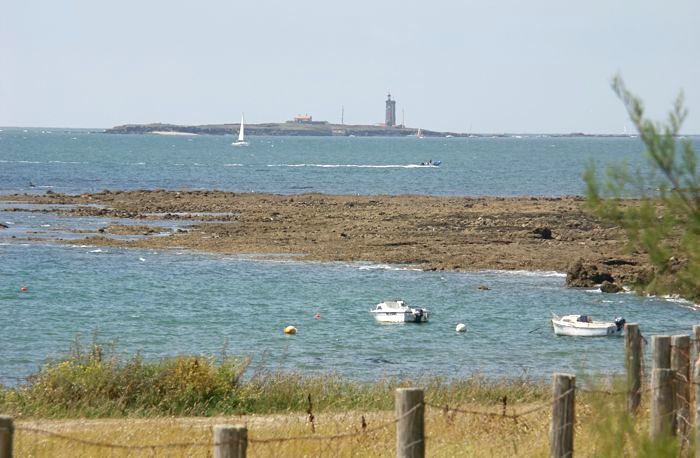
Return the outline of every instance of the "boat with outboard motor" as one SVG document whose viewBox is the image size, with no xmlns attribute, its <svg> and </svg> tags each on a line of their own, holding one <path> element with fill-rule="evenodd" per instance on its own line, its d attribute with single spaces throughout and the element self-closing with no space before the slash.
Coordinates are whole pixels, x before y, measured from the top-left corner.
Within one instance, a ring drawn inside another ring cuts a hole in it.
<svg viewBox="0 0 700 458">
<path fill-rule="evenodd" d="M 430 312 L 426 309 L 421 307 L 412 307 L 408 305 L 402 300 L 389 300 L 377 304 L 370 312 L 377 321 L 395 323 L 410 322 L 419 323 L 428 321 Z"/>
<path fill-rule="evenodd" d="M 594 321 L 590 315 L 568 315 L 560 317 L 553 314 L 551 322 L 556 335 L 573 336 L 602 336 L 619 335 L 623 332 L 626 321 L 623 317 L 617 317 L 612 322 Z"/>
</svg>

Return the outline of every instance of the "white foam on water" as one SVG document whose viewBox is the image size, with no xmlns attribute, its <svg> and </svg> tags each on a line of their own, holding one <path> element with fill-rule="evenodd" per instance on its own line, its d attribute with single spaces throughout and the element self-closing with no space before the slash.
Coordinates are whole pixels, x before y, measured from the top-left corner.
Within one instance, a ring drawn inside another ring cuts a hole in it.
<svg viewBox="0 0 700 458">
<path fill-rule="evenodd" d="M 103 250 L 99 248 L 94 250 L 89 251 L 89 253 L 108 253 L 108 251 Z"/>
<path fill-rule="evenodd" d="M 668 302 L 675 303 L 694 310 L 700 310 L 700 304 L 696 304 L 692 301 L 687 299 L 682 298 L 677 295 L 666 295 L 662 296 L 658 296 L 656 297 L 664 300 Z M 654 297 L 653 295 L 649 297 Z"/>
<path fill-rule="evenodd" d="M 305 167 L 328 168 L 375 168 L 379 169 L 392 168 L 402 168 L 406 169 L 415 168 L 438 168 L 438 166 L 432 165 L 408 164 L 387 164 L 383 165 L 369 164 L 304 164 L 268 164 L 267 167 Z"/>
<path fill-rule="evenodd" d="M 243 164 L 233 163 L 229 164 L 225 164 L 222 166 L 227 167 L 243 167 Z"/>
<path fill-rule="evenodd" d="M 372 264 L 370 265 L 362 265 L 358 267 L 358 270 L 375 270 L 398 271 L 417 271 L 421 273 L 422 269 L 413 267 L 403 267 L 394 265 L 384 264 Z"/>
<path fill-rule="evenodd" d="M 481 271 L 483 273 L 492 273 L 502 275 L 522 276 L 531 277 L 545 277 L 566 278 L 566 273 L 555 271 L 541 271 L 533 270 L 535 271 L 521 270 L 499 270 L 489 269 Z"/>
<path fill-rule="evenodd" d="M 44 162 L 39 161 L 18 160 L 0 160 L 0 163 L 13 163 L 32 164 L 40 164 Z"/>
</svg>

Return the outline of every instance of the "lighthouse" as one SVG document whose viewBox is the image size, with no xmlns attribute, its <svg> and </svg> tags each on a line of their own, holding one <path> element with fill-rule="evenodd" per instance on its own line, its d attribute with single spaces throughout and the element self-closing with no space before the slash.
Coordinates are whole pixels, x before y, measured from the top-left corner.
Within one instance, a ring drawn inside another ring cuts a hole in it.
<svg viewBox="0 0 700 458">
<path fill-rule="evenodd" d="M 388 97 L 386 101 L 385 124 L 388 127 L 392 127 L 396 125 L 396 101 L 391 99 L 391 95 L 389 92 L 387 97 Z"/>
</svg>

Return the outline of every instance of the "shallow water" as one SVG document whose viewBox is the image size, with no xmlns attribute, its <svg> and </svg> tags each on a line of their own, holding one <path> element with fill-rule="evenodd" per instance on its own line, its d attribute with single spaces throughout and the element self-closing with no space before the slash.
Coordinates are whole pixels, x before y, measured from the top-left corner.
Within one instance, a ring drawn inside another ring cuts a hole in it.
<svg viewBox="0 0 700 458">
<path fill-rule="evenodd" d="M 578 338 L 556 337 L 547 322 L 551 314 L 586 313 L 605 320 L 621 315 L 640 324 L 644 333 L 689 333 L 699 314 L 687 304 L 626 294 L 606 295 L 592 291 L 564 289 L 562 274 L 517 272 L 443 273 L 375 265 L 302 263 L 290 259 L 270 261 L 178 252 L 158 252 L 44 244 L 1 244 L 0 307 L 8 318 L 0 326 L 0 375 L 6 384 L 37 369 L 47 356 L 60 356 L 78 333 L 87 340 L 97 330 L 101 342 L 118 341 L 118 350 L 129 354 L 140 350 L 147 358 L 183 354 L 217 355 L 226 345 L 230 354 L 250 356 L 270 368 L 323 372 L 334 371 L 351 378 L 369 380 L 382 377 L 461 376 L 477 373 L 495 376 L 529 375 L 539 379 L 556 371 L 615 372 L 623 370 L 623 338 Z M 399 297 L 432 310 L 431 322 L 424 324 L 379 324 L 367 312 L 380 300 Z M 288 336 L 282 332 L 288 324 L 298 327 L 298 335 Z M 467 324 L 467 333 L 455 333 L 455 325 L 461 322 Z M 479 290 L 479 285 L 487 285 L 491 290 Z"/>
<path fill-rule="evenodd" d="M 118 341 L 117 349 L 128 355 L 140 350 L 147 359 L 180 354 L 217 355 L 226 346 L 230 354 L 248 356 L 272 369 L 336 372 L 354 379 L 370 380 L 382 377 L 461 376 L 479 373 L 495 376 L 549 377 L 554 371 L 619 372 L 623 371 L 623 338 L 557 338 L 548 325 L 551 314 L 589 314 L 607 320 L 619 316 L 640 324 L 643 333 L 687 334 L 700 319 L 698 311 L 685 302 L 564 288 L 563 274 L 516 272 L 444 273 L 376 265 L 303 263 L 292 255 L 264 261 L 251 256 L 229 257 L 176 251 L 160 252 L 57 245 L 50 239 L 74 239 L 112 223 L 158 225 L 166 234 L 187 226 L 191 221 L 143 221 L 64 216 L 34 211 L 42 207 L 11 203 L 0 206 L 0 221 L 10 226 L 0 233 L 0 383 L 15 384 L 49 358 L 64 354 L 77 333 L 87 342 L 95 331 L 102 342 Z M 0 134 L 0 193 L 89 192 L 105 189 L 220 189 L 240 192 L 381 194 L 486 195 L 548 195 L 581 194 L 583 186 L 580 176 L 587 161 L 627 160 L 632 164 L 641 164 L 639 140 L 628 138 L 553 138 L 549 137 L 440 139 L 334 138 L 252 138 L 250 148 L 231 149 L 231 137 L 170 137 L 91 134 L 86 131 L 42 133 L 38 130 L 4 129 Z M 375 322 L 368 312 L 380 300 L 396 298 L 431 309 L 431 323 L 390 325 Z M 441 167 L 415 167 L 427 159 L 443 160 Z M 285 336 L 282 331 L 290 323 L 300 330 L 296 336 Z M 466 323 L 468 331 L 460 335 L 453 330 L 458 323 Z M 27 243 L 26 237 L 46 239 Z"/>
</svg>

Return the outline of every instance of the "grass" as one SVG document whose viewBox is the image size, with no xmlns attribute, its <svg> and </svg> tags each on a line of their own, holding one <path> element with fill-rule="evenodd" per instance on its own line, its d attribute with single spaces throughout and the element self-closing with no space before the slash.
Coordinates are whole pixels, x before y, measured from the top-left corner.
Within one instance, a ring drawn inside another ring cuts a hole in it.
<svg viewBox="0 0 700 458">
<path fill-rule="evenodd" d="M 298 412 L 285 414 L 202 417 L 53 420 L 21 420 L 16 423 L 15 448 L 16 456 L 42 456 L 61 457 L 84 456 L 135 456 L 202 457 L 211 456 L 213 436 L 212 427 L 217 424 L 245 424 L 248 429 L 248 457 L 301 456 L 377 457 L 396 456 L 394 411 L 328 411 L 315 413 L 313 427 L 307 414 Z M 503 456 L 544 457 L 549 455 L 549 431 L 551 410 L 545 401 L 545 407 L 515 420 L 506 417 L 473 415 L 426 406 L 425 414 L 426 457 L 499 457 Z M 643 410 L 635 420 L 624 413 L 625 397 L 594 394 L 585 394 L 577 398 L 576 408 L 575 455 L 586 457 L 678 457 L 676 442 L 652 442 L 648 437 L 648 412 Z M 471 409 L 500 413 L 500 406 L 479 402 L 453 405 L 463 410 Z M 509 407 L 508 412 L 524 411 L 541 404 L 524 403 Z M 426 399 L 432 404 L 430 391 L 426 391 Z M 51 432 L 60 436 L 53 436 L 38 430 Z"/>
<path fill-rule="evenodd" d="M 448 381 L 438 378 L 408 381 L 393 379 L 364 382 L 351 381 L 334 374 L 308 375 L 297 373 L 275 373 L 262 368 L 250 369 L 250 360 L 223 355 L 219 357 L 181 356 L 148 362 L 138 354 L 125 359 L 119 358 L 113 348 L 108 350 L 94 341 L 86 349 L 76 340 L 66 358 L 48 363 L 21 386 L 0 389 L 0 411 L 18 418 L 87 418 L 177 416 L 202 416 L 304 412 L 311 406 L 313 411 L 343 411 L 348 410 L 377 411 L 393 409 L 395 388 L 403 386 L 423 386 L 433 394 L 433 401 L 439 404 L 479 401 L 488 404 L 499 404 L 505 395 L 510 402 L 532 402 L 547 399 L 550 390 L 544 384 L 525 379 L 492 380 L 477 376 L 466 380 Z"/>
<path fill-rule="evenodd" d="M 384 380 L 357 383 L 332 374 L 310 376 L 293 373 L 277 373 L 249 367 L 250 360 L 227 357 L 213 358 L 185 356 L 146 362 L 139 354 L 122 360 L 95 343 L 84 349 L 77 343 L 64 360 L 50 362 L 22 386 L 0 389 L 0 413 L 15 417 L 15 452 L 17 456 L 211 456 L 213 424 L 245 424 L 249 431 L 248 456 L 395 456 L 394 390 L 401 386 L 419 386 L 425 389 L 425 427 L 427 456 L 445 457 L 462 456 L 548 456 L 551 415 L 551 387 L 546 383 L 522 378 L 495 380 L 477 376 L 464 380 L 444 380 L 436 378 L 410 381 Z M 577 456 L 674 457 L 679 453 L 676 441 L 652 442 L 648 436 L 648 413 L 644 408 L 636 419 L 625 414 L 626 398 L 618 386 L 610 391 L 579 391 L 576 395 L 575 451 Z M 473 412 L 490 412 L 490 416 Z"/>
</svg>

